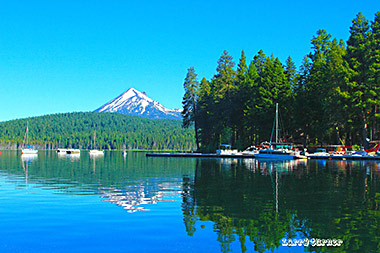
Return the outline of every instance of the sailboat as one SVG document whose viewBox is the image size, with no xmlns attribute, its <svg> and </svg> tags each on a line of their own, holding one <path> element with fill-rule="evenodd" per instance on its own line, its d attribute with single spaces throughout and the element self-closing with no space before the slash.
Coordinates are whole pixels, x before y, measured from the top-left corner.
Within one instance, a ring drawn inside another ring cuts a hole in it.
<svg viewBox="0 0 380 253">
<path fill-rule="evenodd" d="M 27 120 L 27 124 L 26 131 L 24 137 L 22 148 L 21 154 L 24 155 L 24 154 L 27 155 L 25 154 L 36 155 L 38 152 L 38 150 L 36 150 L 31 146 L 28 145 L 28 122 Z"/>
<path fill-rule="evenodd" d="M 89 154 L 92 155 L 103 155 L 104 153 L 104 151 L 102 150 L 93 149 L 89 151 Z M 96 130 L 95 132 L 94 130 L 94 143 L 93 148 L 95 148 Z"/>
<path fill-rule="evenodd" d="M 278 142 L 279 135 L 278 120 L 278 103 L 276 103 L 276 109 L 275 120 L 274 125 L 275 123 L 275 141 L 276 142 L 272 143 L 273 129 L 271 139 L 269 143 L 269 148 L 265 149 L 261 149 L 258 153 L 259 154 L 255 154 L 255 158 L 277 159 L 283 159 L 281 160 L 292 159 L 302 159 L 304 156 L 301 155 L 301 151 L 297 151 L 293 150 L 292 144 L 288 143 L 282 143 Z"/>
</svg>

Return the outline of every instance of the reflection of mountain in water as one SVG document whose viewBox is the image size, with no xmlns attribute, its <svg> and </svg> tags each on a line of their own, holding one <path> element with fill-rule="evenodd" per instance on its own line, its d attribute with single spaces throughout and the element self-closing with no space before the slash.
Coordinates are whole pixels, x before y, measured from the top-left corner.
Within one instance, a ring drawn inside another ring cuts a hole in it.
<svg viewBox="0 0 380 253">
<path fill-rule="evenodd" d="M 145 211 L 147 210 L 144 205 L 155 204 L 160 201 L 163 201 L 163 197 L 166 191 L 169 187 L 170 184 L 165 183 L 161 184 L 157 184 L 147 182 L 143 183 L 137 183 L 133 185 L 127 186 L 123 188 L 108 188 L 100 187 L 100 193 L 102 194 L 102 198 L 115 204 L 123 208 L 128 212 Z"/>
<path fill-rule="evenodd" d="M 317 238 L 326 239 L 331 238 L 342 239 L 344 243 L 344 249 L 348 251 L 359 250 L 363 252 L 376 251 L 380 239 L 379 226 L 374 224 L 380 224 L 380 175 L 379 164 L 375 162 L 328 161 L 324 164 L 314 161 L 301 162 L 293 161 L 268 161 L 246 160 L 236 163 L 231 163 L 229 170 L 224 164 L 217 160 L 199 160 L 197 165 L 195 178 L 183 178 L 183 210 L 185 227 L 189 236 L 195 236 L 198 228 L 206 226 L 206 221 L 213 221 L 213 229 L 218 236 L 222 252 L 227 252 L 231 250 L 231 244 L 236 241 L 240 243 L 243 253 L 249 249 L 261 252 L 268 250 L 273 251 L 280 248 L 283 238 Z M 320 247 L 319 249 L 309 248 L 311 250 L 333 250 L 332 248 Z"/>
<path fill-rule="evenodd" d="M 147 159 L 144 153 L 129 153 L 128 158 L 124 158 L 120 152 L 107 152 L 104 157 L 90 158 L 87 153 L 83 153 L 79 156 L 59 156 L 53 152 L 40 152 L 38 159 L 27 160 L 23 159 L 23 163 L 19 163 L 20 159 L 15 152 L 3 152 L 0 162 L 0 170 L 10 176 L 18 175 L 20 179 L 20 186 L 25 186 L 25 181 L 29 187 L 38 187 L 47 190 L 52 190 L 56 193 L 61 194 L 79 195 L 88 194 L 100 195 L 103 200 L 110 202 L 124 208 L 128 212 L 133 212 L 141 210 L 147 210 L 146 205 L 156 204 L 160 201 L 164 200 L 165 196 L 170 195 L 174 192 L 178 193 L 181 187 L 182 175 L 193 174 L 194 160 L 187 160 Z"/>
</svg>

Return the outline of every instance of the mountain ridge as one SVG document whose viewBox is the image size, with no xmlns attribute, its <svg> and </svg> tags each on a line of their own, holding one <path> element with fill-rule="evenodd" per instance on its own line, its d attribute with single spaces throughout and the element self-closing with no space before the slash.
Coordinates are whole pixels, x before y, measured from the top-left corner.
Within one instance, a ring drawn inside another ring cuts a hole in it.
<svg viewBox="0 0 380 253">
<path fill-rule="evenodd" d="M 158 102 L 148 97 L 145 92 L 140 92 L 134 88 L 130 88 L 114 99 L 105 104 L 94 111 L 95 112 L 104 112 L 119 113 L 153 119 L 171 119 L 182 120 L 181 109 L 168 109 Z"/>
</svg>

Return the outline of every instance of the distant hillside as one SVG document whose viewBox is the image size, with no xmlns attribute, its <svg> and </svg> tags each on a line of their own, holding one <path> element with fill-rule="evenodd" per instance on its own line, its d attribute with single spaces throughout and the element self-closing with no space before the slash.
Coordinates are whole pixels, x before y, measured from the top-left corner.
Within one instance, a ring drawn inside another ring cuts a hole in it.
<svg viewBox="0 0 380 253">
<path fill-rule="evenodd" d="M 193 129 L 182 129 L 181 125 L 181 121 L 166 119 L 150 119 L 116 113 L 79 112 L 71 113 L 55 114 L 25 119 L 14 120 L 0 123 L 0 145 L 4 148 L 17 148 L 21 146 L 23 141 L 27 121 L 29 121 L 29 144 L 34 145 L 38 148 L 48 148 L 69 147 L 87 149 L 91 148 L 93 143 L 93 135 L 96 129 L 96 146 L 105 149 L 138 149 L 161 150 L 165 149 L 178 150 L 190 150 L 195 147 L 195 143 Z"/>
</svg>

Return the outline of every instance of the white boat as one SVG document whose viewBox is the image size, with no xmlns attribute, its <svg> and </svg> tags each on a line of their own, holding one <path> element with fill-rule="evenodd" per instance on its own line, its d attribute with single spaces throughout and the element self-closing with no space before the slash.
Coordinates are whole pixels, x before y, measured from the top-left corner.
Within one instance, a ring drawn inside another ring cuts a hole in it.
<svg viewBox="0 0 380 253">
<path fill-rule="evenodd" d="M 27 124 L 26 131 L 24 137 L 23 143 L 22 148 L 23 146 L 21 153 L 22 155 L 27 154 L 37 154 L 38 152 L 38 150 L 36 150 L 32 147 L 28 145 L 28 122 L 27 120 Z"/>
<path fill-rule="evenodd" d="M 306 158 L 306 156 L 301 155 L 301 151 L 295 151 L 291 145 L 292 144 L 286 143 L 271 143 L 270 147 L 266 149 L 261 149 L 256 155 L 255 153 L 255 158 L 276 159 L 299 159 Z"/>
<path fill-rule="evenodd" d="M 104 150 L 90 150 L 89 153 L 91 155 L 104 155 Z"/>
<path fill-rule="evenodd" d="M 66 154 L 66 153 L 68 149 L 60 148 L 59 148 L 56 150 L 57 154 Z"/>
<path fill-rule="evenodd" d="M 216 150 L 216 153 L 219 155 L 237 155 L 239 154 L 238 150 L 235 150 L 231 149 L 231 145 L 227 144 L 221 144 L 219 150 Z"/>
<path fill-rule="evenodd" d="M 254 156 L 254 155 L 258 154 L 259 150 L 256 146 L 251 146 L 249 147 L 240 153 L 242 153 L 244 155 L 250 155 Z"/>
<path fill-rule="evenodd" d="M 80 149 L 67 149 L 66 152 L 68 154 L 80 154 Z"/>
<path fill-rule="evenodd" d="M 269 148 L 264 149 L 260 149 L 258 153 L 256 155 L 255 153 L 255 158 L 272 159 L 283 159 L 281 160 L 290 159 L 303 159 L 307 157 L 303 155 L 301 155 L 301 151 L 296 151 L 290 143 L 279 143 L 278 140 L 279 131 L 278 126 L 278 103 L 276 103 L 275 125 L 275 141 L 276 142 L 272 143 L 272 135 L 269 144 Z M 272 134 L 273 136 L 273 132 L 272 130 Z"/>
<path fill-rule="evenodd" d="M 104 150 L 101 150 L 93 149 L 89 151 L 89 154 L 92 155 L 104 155 Z M 93 147 L 95 147 L 96 131 L 94 133 L 94 143 Z"/>
<path fill-rule="evenodd" d="M 317 148 L 315 152 L 307 155 L 307 157 L 328 157 L 331 155 L 325 150 L 327 149 L 321 148 Z"/>
</svg>

